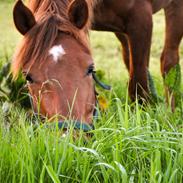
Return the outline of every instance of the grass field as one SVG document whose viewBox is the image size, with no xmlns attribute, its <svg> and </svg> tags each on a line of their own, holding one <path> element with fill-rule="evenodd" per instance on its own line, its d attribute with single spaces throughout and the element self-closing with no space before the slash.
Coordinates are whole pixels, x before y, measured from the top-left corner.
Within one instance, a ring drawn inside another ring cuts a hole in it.
<svg viewBox="0 0 183 183">
<path fill-rule="evenodd" d="M 116 183 L 120 182 L 139 183 L 149 182 L 154 183 L 179 183 L 183 182 L 183 125 L 182 127 L 183 116 L 180 108 L 174 113 L 162 102 L 152 106 L 147 106 L 144 110 L 137 104 L 128 104 L 127 96 L 127 82 L 128 74 L 122 62 L 120 45 L 112 33 L 105 33 L 91 32 L 91 39 L 92 47 L 96 68 L 105 72 L 105 80 L 113 86 L 113 90 L 108 93 L 103 93 L 107 98 L 109 103 L 109 107 L 106 112 L 100 114 L 99 118 L 95 124 L 96 129 L 93 132 L 94 136 L 90 139 L 86 139 L 84 134 L 81 131 L 78 139 L 73 140 L 72 135 L 72 129 L 68 136 L 61 138 L 61 133 L 57 129 L 51 130 L 46 128 L 42 125 L 34 126 L 31 119 L 27 118 L 28 114 L 24 109 L 12 105 L 8 114 L 4 112 L 4 108 L 0 106 L 0 183 L 20 182 L 24 183 L 63 182 L 98 182 L 112 182 Z M 4 1 L 0 0 L 0 67 L 4 64 L 11 58 L 15 46 L 21 37 L 16 31 L 13 25 L 11 13 L 13 5 L 10 1 Z M 154 16 L 154 32 L 152 46 L 150 70 L 153 76 L 158 93 L 162 98 L 164 94 L 163 87 L 163 82 L 160 73 L 159 58 L 162 50 L 164 38 L 164 23 L 163 12 Z M 181 63 L 183 69 L 183 46 L 181 46 Z"/>
</svg>

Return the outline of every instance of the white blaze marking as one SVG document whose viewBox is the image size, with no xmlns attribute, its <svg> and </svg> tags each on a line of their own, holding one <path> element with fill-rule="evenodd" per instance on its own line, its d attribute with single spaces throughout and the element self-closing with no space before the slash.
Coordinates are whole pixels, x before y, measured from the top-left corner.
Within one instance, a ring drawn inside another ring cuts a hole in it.
<svg viewBox="0 0 183 183">
<path fill-rule="evenodd" d="M 66 54 L 64 49 L 63 49 L 62 45 L 57 45 L 53 46 L 49 51 L 49 54 L 53 56 L 54 61 L 57 62 L 59 58 L 60 58 L 64 55 Z"/>
</svg>

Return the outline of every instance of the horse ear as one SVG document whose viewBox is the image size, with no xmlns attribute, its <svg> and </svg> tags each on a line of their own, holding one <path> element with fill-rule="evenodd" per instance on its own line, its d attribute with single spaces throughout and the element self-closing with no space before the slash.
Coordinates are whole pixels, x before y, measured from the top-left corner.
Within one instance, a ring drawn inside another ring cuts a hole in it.
<svg viewBox="0 0 183 183">
<path fill-rule="evenodd" d="M 23 35 L 25 35 L 36 23 L 35 17 L 34 16 L 32 12 L 25 6 L 21 0 L 18 0 L 14 7 L 13 14 L 14 23 L 19 32 Z"/>
<path fill-rule="evenodd" d="M 86 24 L 88 20 L 89 16 L 89 11 L 87 2 L 84 0 L 75 0 L 72 2 L 71 3 L 69 7 L 69 11 L 68 12 L 69 18 L 73 25 L 75 25 L 77 28 L 82 29 Z"/>
</svg>

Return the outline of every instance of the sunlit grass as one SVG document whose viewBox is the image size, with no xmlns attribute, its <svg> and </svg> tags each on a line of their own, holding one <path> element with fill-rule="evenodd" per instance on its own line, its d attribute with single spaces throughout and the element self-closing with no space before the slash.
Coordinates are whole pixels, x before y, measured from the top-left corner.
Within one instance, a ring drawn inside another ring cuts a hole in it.
<svg viewBox="0 0 183 183">
<path fill-rule="evenodd" d="M 101 113 L 98 120 L 95 125 L 96 129 L 92 132 L 94 137 L 86 139 L 85 134 L 81 131 L 78 139 L 73 139 L 72 130 L 64 139 L 60 130 L 46 128 L 41 124 L 35 128 L 31 121 L 27 119 L 25 112 L 19 109 L 13 108 L 9 115 L 5 117 L 1 110 L 0 145 L 0 182 L 60 182 L 94 182 L 150 182 L 181 182 L 183 175 L 183 150 L 182 121 L 179 117 L 180 113 L 173 114 L 165 106 L 161 104 L 155 107 L 147 107 L 146 111 L 134 103 L 131 109 L 128 103 L 123 103 L 117 98 L 113 98 L 109 108 L 105 113 Z"/>
</svg>

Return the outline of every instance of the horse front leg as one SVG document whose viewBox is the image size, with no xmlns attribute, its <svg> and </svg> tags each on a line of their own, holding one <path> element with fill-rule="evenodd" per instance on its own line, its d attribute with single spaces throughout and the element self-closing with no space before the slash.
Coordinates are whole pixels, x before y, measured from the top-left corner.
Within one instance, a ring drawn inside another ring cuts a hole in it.
<svg viewBox="0 0 183 183">
<path fill-rule="evenodd" d="M 178 1 L 173 1 L 166 9 L 165 7 L 166 27 L 166 33 L 165 44 L 163 52 L 161 58 L 161 70 L 164 81 L 166 96 L 167 102 L 170 106 L 171 104 L 172 111 L 174 111 L 176 107 L 181 100 L 180 96 L 181 80 L 181 71 L 179 63 L 179 47 L 181 40 L 183 36 L 183 1 L 181 0 L 176 0 Z"/>
<path fill-rule="evenodd" d="M 148 70 L 150 51 L 151 44 L 152 30 L 153 23 L 152 22 L 152 7 L 150 3 L 146 2 L 139 2 L 129 16 L 128 21 L 129 19 L 126 29 L 126 33 L 128 36 L 129 43 L 130 47 L 130 71 L 129 92 L 132 101 L 135 101 L 137 95 L 139 101 L 141 103 L 149 98 L 148 77 Z"/>
<path fill-rule="evenodd" d="M 123 60 L 128 71 L 129 73 L 130 69 L 130 50 L 129 46 L 128 39 L 127 35 L 120 33 L 115 33 L 116 36 L 121 43 L 122 47 L 122 52 Z"/>
</svg>

